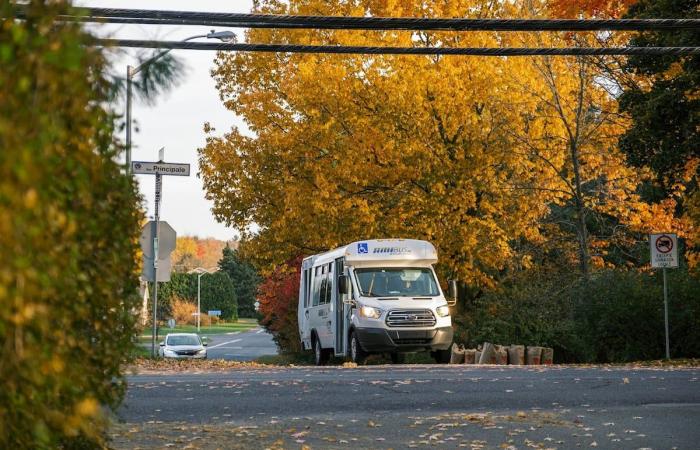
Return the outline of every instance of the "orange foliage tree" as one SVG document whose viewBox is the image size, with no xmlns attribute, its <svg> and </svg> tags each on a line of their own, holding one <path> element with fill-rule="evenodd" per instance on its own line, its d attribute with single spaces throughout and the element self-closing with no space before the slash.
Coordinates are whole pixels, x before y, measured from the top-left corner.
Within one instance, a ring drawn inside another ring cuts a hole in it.
<svg viewBox="0 0 700 450">
<path fill-rule="evenodd" d="M 171 258 L 174 270 L 178 272 L 186 272 L 198 267 L 211 268 L 217 266 L 218 262 L 221 258 L 223 249 L 227 245 L 226 241 L 219 240 L 212 238 L 200 238 L 196 236 L 183 236 L 177 238 L 176 248 L 172 253 Z"/>
<path fill-rule="evenodd" d="M 584 17 L 607 18 L 616 18 L 621 17 L 636 0 L 551 0 L 549 7 L 554 18 L 575 18 Z"/>
<path fill-rule="evenodd" d="M 300 269 L 302 257 L 297 257 L 275 268 L 264 280 L 258 288 L 259 309 L 262 316 L 260 323 L 271 333 L 280 350 L 284 351 L 297 352 L 301 350 L 299 332 L 297 324 L 297 312 L 300 275 Z"/>
<path fill-rule="evenodd" d="M 615 101 L 597 76 L 596 67 L 581 58 L 493 58 L 425 56 L 219 53 L 213 75 L 225 105 L 243 118 L 254 135 L 235 129 L 219 137 L 207 126 L 207 144 L 200 154 L 202 177 L 217 218 L 244 230 L 256 224 L 258 231 L 246 244 L 249 254 L 263 265 L 277 265 L 295 255 L 315 253 L 360 239 L 390 237 L 429 239 L 439 248 L 442 273 L 475 286 L 494 287 L 508 270 L 527 266 L 532 256 L 521 242 L 564 248 L 585 275 L 593 265 L 609 264 L 605 247 L 625 240 L 617 235 L 647 232 L 651 220 L 670 224 L 669 207 L 643 204 L 636 192 L 645 174 L 630 170 L 615 144 L 626 123 L 618 118 Z M 568 36 L 559 34 L 420 32 L 371 33 L 365 31 L 250 30 L 247 41 L 321 45 L 438 46 L 532 46 L 553 47 L 570 45 Z M 481 17 L 529 17 L 547 14 L 547 1 L 496 2 L 475 0 L 385 2 L 368 0 L 353 2 L 311 0 L 290 2 L 260 1 L 255 9 L 262 13 L 445 17 L 471 15 Z M 552 213 L 567 207 L 567 232 L 553 234 L 548 227 Z M 598 233 L 592 224 L 601 217 L 613 225 Z"/>
</svg>

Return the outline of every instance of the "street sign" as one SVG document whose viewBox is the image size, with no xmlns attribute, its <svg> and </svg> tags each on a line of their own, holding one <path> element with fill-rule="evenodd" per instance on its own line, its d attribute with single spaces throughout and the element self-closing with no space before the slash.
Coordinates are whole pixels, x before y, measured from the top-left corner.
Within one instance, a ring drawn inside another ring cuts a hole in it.
<svg viewBox="0 0 700 450">
<path fill-rule="evenodd" d="M 132 174 L 142 174 L 155 175 L 155 221 L 150 222 L 143 230 L 140 241 L 144 256 L 143 277 L 150 281 L 155 282 L 154 289 L 153 325 L 152 344 L 152 356 L 155 356 L 155 344 L 157 333 L 158 281 L 170 281 L 170 253 L 175 249 L 176 233 L 166 222 L 160 222 L 160 206 L 162 198 L 162 175 L 190 176 L 190 164 L 168 163 L 163 162 L 164 156 L 164 147 L 158 150 L 158 162 L 132 161 Z"/>
<path fill-rule="evenodd" d="M 172 265 L 169 257 L 165 259 L 159 259 L 157 262 L 157 274 L 158 282 L 168 282 L 171 278 L 171 267 Z M 144 256 L 142 260 L 143 261 L 142 278 L 147 281 L 154 282 L 155 270 L 153 258 L 149 258 Z"/>
<path fill-rule="evenodd" d="M 672 233 L 664 233 L 660 234 L 650 234 L 651 266 L 654 268 L 678 268 L 678 248 L 677 235 Z"/>
<path fill-rule="evenodd" d="M 182 163 L 149 162 L 141 161 L 132 161 L 132 172 L 135 174 L 162 175 L 181 176 L 190 176 L 190 164 Z"/>
<path fill-rule="evenodd" d="M 169 258 L 170 254 L 176 247 L 177 232 L 165 221 L 160 221 L 158 249 L 159 260 Z M 142 229 L 140 240 L 141 248 L 144 256 L 152 259 L 155 253 L 154 242 L 156 235 L 156 221 L 149 221 Z"/>
<path fill-rule="evenodd" d="M 678 248 L 677 235 L 673 233 L 661 233 L 659 234 L 650 234 L 650 241 L 651 263 L 652 268 L 662 268 L 663 276 L 664 315 L 665 329 L 665 335 L 666 359 L 670 359 L 669 325 L 668 312 L 668 286 L 666 268 L 678 268 Z"/>
<path fill-rule="evenodd" d="M 221 310 L 209 310 L 208 313 L 209 316 L 220 316 L 221 314 Z"/>
<path fill-rule="evenodd" d="M 169 318 L 167 324 L 168 322 L 168 328 L 175 328 L 176 323 L 175 319 L 171 318 Z"/>
</svg>

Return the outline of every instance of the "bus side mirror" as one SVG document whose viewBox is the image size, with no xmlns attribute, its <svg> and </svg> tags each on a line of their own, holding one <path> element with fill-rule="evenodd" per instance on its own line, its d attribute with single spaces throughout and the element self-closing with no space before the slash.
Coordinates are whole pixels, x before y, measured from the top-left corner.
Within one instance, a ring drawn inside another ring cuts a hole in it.
<svg viewBox="0 0 700 450">
<path fill-rule="evenodd" d="M 449 280 L 448 283 L 448 297 L 447 302 L 449 306 L 453 306 L 456 304 L 458 295 L 457 281 L 455 280 Z"/>
<path fill-rule="evenodd" d="M 339 294 L 350 295 L 350 283 L 346 275 L 339 275 L 338 278 L 338 290 Z"/>
</svg>

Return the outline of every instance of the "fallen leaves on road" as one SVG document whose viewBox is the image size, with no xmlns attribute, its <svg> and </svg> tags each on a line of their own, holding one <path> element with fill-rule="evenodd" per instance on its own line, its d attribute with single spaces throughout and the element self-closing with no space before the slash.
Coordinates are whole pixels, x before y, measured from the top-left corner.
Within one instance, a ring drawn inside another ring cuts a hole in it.
<svg viewBox="0 0 700 450">
<path fill-rule="evenodd" d="M 218 359 L 194 360 L 161 359 L 139 358 L 126 368 L 128 373 L 153 374 L 169 372 L 185 372 L 196 373 L 225 371 L 235 369 L 273 369 L 279 366 L 272 366 L 255 362 L 229 361 Z"/>
</svg>

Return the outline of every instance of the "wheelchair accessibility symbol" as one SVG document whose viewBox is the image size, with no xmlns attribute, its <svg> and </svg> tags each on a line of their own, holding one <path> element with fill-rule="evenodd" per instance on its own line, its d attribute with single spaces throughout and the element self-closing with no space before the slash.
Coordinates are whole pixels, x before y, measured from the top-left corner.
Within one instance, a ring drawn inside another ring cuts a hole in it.
<svg viewBox="0 0 700 450">
<path fill-rule="evenodd" d="M 367 254 L 369 253 L 368 248 L 368 244 L 366 243 L 358 243 L 358 254 Z"/>
</svg>

